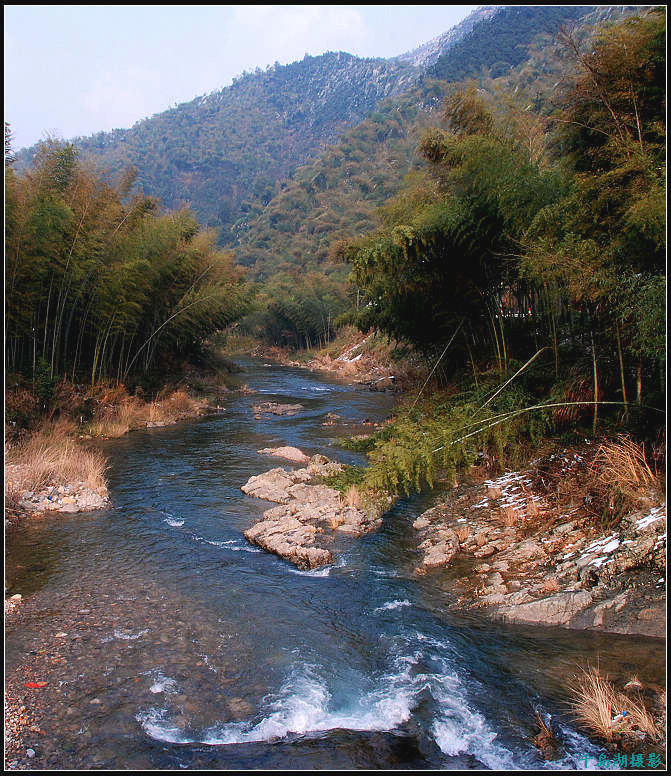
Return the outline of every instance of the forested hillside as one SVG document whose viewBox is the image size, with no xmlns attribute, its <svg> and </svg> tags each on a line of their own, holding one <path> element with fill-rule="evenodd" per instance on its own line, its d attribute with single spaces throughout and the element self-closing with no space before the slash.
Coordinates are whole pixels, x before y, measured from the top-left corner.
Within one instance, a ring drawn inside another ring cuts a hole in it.
<svg viewBox="0 0 671 776">
<path fill-rule="evenodd" d="M 444 97 L 462 88 L 472 79 L 477 86 L 515 109 L 518 128 L 525 122 L 531 153 L 540 154 L 548 143 L 564 143 L 535 122 L 534 113 L 548 117 L 555 111 L 556 86 L 577 69 L 569 47 L 557 44 L 560 27 L 566 22 L 578 41 L 590 34 L 589 23 L 633 12 L 631 7 L 596 9 L 592 7 L 482 7 L 454 29 L 395 61 L 363 60 L 341 53 L 310 57 L 286 67 L 277 66 L 241 76 L 231 87 L 179 106 L 125 129 L 75 141 L 82 159 L 93 159 L 108 177 L 121 176 L 131 162 L 138 173 L 131 194 L 142 190 L 172 209 L 189 203 L 197 218 L 219 228 L 218 243 L 235 249 L 235 262 L 248 268 L 248 277 L 259 283 L 255 290 L 256 301 L 242 328 L 277 344 L 308 345 L 329 339 L 340 316 L 361 304 L 360 288 L 346 282 L 349 268 L 339 260 L 341 243 L 374 230 L 380 223 L 379 206 L 398 193 L 410 173 L 406 189 L 427 190 L 429 165 L 417 147 L 426 127 L 437 124 Z M 26 170 L 35 149 L 17 154 L 16 171 Z M 430 66 L 423 70 L 407 63 L 420 62 Z"/>
<path fill-rule="evenodd" d="M 338 243 L 374 229 L 379 223 L 377 208 L 389 197 L 398 192 L 408 172 L 420 180 L 426 169 L 426 162 L 418 152 L 419 139 L 429 123 L 437 123 L 444 96 L 465 83 L 434 80 L 424 76 L 421 83 L 404 94 L 384 101 L 363 123 L 345 133 L 339 141 L 328 148 L 313 162 L 301 167 L 270 202 L 255 201 L 243 203 L 244 213 L 234 226 L 236 261 L 250 268 L 250 277 L 263 282 L 258 311 L 243 321 L 246 329 L 277 344 L 303 345 L 327 339 L 338 316 L 357 303 L 359 293 L 355 285 L 345 286 L 347 266 L 329 259 L 337 253 Z M 546 115 L 553 111 L 553 93 L 558 83 L 575 69 L 567 48 L 558 44 L 559 23 L 574 12 L 572 8 L 555 10 L 520 28 L 516 37 L 511 30 L 511 18 L 500 9 L 482 9 L 468 19 L 478 16 L 477 23 L 461 30 L 478 29 L 488 20 L 486 40 L 489 49 L 498 50 L 500 37 L 503 50 L 514 37 L 518 54 L 525 52 L 524 62 L 500 75 L 494 67 L 470 67 L 472 56 L 482 44 L 483 37 L 466 35 L 458 47 L 453 38 L 447 57 L 474 76 L 479 87 L 493 94 L 506 90 L 521 108 L 532 107 Z M 590 36 L 593 24 L 603 19 L 604 11 L 591 12 L 580 25 L 574 25 L 577 39 Z M 536 130 L 529 142 L 537 144 L 543 133 Z M 609 17 L 632 11 L 608 9 Z M 549 28 L 551 33 L 537 32 Z"/>
<path fill-rule="evenodd" d="M 431 79 L 454 80 L 476 75 L 499 60 L 508 62 L 507 71 L 526 57 L 529 44 L 539 32 L 555 32 L 560 22 L 578 17 L 586 8 L 570 7 L 519 9 L 483 7 L 421 49 L 389 60 L 363 59 L 342 52 L 306 57 L 301 61 L 241 75 L 232 85 L 138 122 L 131 129 L 121 129 L 71 141 L 84 155 L 95 159 L 101 169 L 117 175 L 130 163 L 137 169 L 137 185 L 171 209 L 189 206 L 202 224 L 220 228 L 220 243 L 226 246 L 236 237 L 229 230 L 245 213 L 247 200 L 266 204 L 299 166 L 318 156 L 323 148 L 336 142 L 343 133 L 368 117 L 384 99 L 404 93 L 425 74 Z M 36 151 L 36 146 L 17 153 L 17 170 L 25 170 Z"/>
<path fill-rule="evenodd" d="M 468 77 L 477 76 L 484 70 L 490 69 L 493 77 L 501 76 L 527 58 L 527 48 L 536 36 L 548 33 L 554 35 L 560 26 L 578 19 L 591 11 L 593 6 L 507 6 L 499 8 L 491 17 L 483 19 L 436 61 L 427 71 L 429 77 L 450 81 L 458 81 Z"/>
<path fill-rule="evenodd" d="M 137 123 L 130 129 L 75 139 L 73 143 L 85 155 L 94 158 L 100 167 L 116 175 L 131 163 L 138 171 L 137 183 L 146 193 L 159 198 L 164 206 L 173 209 L 188 205 L 204 225 L 220 227 L 224 244 L 229 241 L 229 227 L 240 217 L 242 201 L 251 197 L 266 202 L 279 190 L 279 182 L 326 145 L 335 142 L 343 131 L 364 119 L 383 98 L 405 91 L 416 79 L 418 70 L 410 65 L 331 52 L 317 57 L 307 56 L 300 62 L 245 74 L 228 87 L 198 98 Z M 18 168 L 22 170 L 36 149 L 18 154 Z"/>
</svg>

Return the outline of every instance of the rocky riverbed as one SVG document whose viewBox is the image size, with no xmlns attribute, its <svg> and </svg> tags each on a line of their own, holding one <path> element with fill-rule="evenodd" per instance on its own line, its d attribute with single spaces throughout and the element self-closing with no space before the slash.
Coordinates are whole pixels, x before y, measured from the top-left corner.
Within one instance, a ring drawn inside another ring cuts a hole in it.
<svg viewBox="0 0 671 776">
<path fill-rule="evenodd" d="M 252 543 L 289 561 L 301 569 L 310 569 L 332 563 L 334 559 L 334 539 L 337 533 L 356 537 L 373 530 L 381 524 L 379 511 L 372 508 L 365 509 L 346 502 L 338 490 L 323 484 L 322 479 L 342 470 L 341 464 L 331 461 L 323 455 L 316 455 L 309 458 L 301 451 L 292 447 L 259 450 L 259 453 L 284 458 L 293 462 L 308 464 L 305 468 L 294 470 L 276 468 L 250 478 L 241 489 L 246 494 L 279 504 L 263 513 L 263 519 L 244 532 L 245 537 Z"/>
<path fill-rule="evenodd" d="M 49 512 L 73 513 L 89 511 L 104 508 L 109 504 L 109 495 L 106 486 L 92 488 L 82 481 L 77 481 L 62 485 L 49 484 L 37 491 L 22 491 L 18 506 L 20 511 L 16 514 L 7 511 L 7 520 L 11 524 L 17 520 L 23 515 L 36 515 Z M 21 481 L 21 464 L 8 464 L 5 468 L 5 475 L 8 485 L 14 479 Z"/>
<path fill-rule="evenodd" d="M 420 557 L 416 572 L 444 574 L 453 584 L 457 608 L 484 609 L 492 616 L 509 622 L 549 625 L 663 637 L 665 632 L 666 530 L 666 503 L 652 491 L 637 510 L 624 515 L 613 527 L 601 528 L 585 505 L 574 498 L 570 508 L 560 503 L 539 474 L 539 460 L 526 471 L 509 471 L 496 478 L 462 485 L 444 495 L 415 521 Z M 588 450 L 552 453 L 567 480 L 573 471 L 583 469 Z"/>
</svg>

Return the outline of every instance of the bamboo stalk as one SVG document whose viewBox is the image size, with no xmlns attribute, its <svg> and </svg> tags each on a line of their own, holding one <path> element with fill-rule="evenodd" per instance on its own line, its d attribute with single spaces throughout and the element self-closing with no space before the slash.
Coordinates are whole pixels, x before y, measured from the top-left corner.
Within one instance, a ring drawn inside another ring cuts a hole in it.
<svg viewBox="0 0 671 776">
<path fill-rule="evenodd" d="M 625 419 L 628 420 L 629 414 L 628 403 L 627 399 L 625 377 L 620 333 L 619 326 L 616 321 L 616 334 L 621 381 L 622 393 L 625 409 Z"/>
</svg>

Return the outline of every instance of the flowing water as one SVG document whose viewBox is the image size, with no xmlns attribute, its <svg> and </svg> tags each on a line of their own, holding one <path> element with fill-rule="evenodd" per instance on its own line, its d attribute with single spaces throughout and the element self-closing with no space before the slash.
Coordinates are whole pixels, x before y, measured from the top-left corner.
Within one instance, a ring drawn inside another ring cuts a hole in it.
<svg viewBox="0 0 671 776">
<path fill-rule="evenodd" d="M 321 426 L 328 411 L 352 420 L 384 418 L 392 408 L 392 396 L 361 390 L 304 371 L 247 361 L 240 379 L 259 393 L 230 393 L 222 413 L 175 426 L 139 431 L 103 444 L 112 464 L 108 474 L 113 507 L 105 511 L 33 520 L 11 538 L 8 577 L 12 591 L 28 595 L 21 620 L 6 632 L 6 675 L 50 682 L 36 698 L 46 710 L 34 748 L 50 768 L 447 768 L 593 767 L 600 751 L 574 728 L 566 709 L 566 677 L 588 658 L 659 681 L 665 658 L 658 642 L 551 628 L 504 627 L 480 617 L 452 615 L 440 573 L 417 578 L 412 572 L 418 560 L 411 523 L 427 503 L 419 498 L 402 501 L 386 516 L 380 531 L 350 542 L 334 565 L 306 573 L 248 544 L 242 534 L 270 504 L 245 496 L 239 488 L 252 475 L 283 463 L 257 454 L 256 449 L 287 444 L 354 464 L 362 459 L 333 445 L 333 428 Z M 536 712 L 552 714 L 563 745 L 562 760 L 545 764 L 532 744 Z M 254 419 L 252 404 L 266 400 L 304 404 L 298 416 Z"/>
</svg>

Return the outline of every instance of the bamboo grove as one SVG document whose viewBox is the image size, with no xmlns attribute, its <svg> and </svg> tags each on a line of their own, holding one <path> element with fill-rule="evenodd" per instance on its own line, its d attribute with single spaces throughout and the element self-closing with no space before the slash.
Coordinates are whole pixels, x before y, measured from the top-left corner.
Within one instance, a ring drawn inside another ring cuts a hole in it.
<svg viewBox="0 0 671 776">
<path fill-rule="evenodd" d="M 445 377 L 468 365 L 477 386 L 479 370 L 497 370 L 501 379 L 542 348 L 545 353 L 534 367 L 553 377 L 552 390 L 559 400 L 618 401 L 627 413 L 634 402 L 663 405 L 665 345 L 665 12 L 655 10 L 606 28 L 586 47 L 565 30 L 561 35 L 566 69 L 552 106 L 540 113 L 529 99 L 519 94 L 489 92 L 472 84 L 454 91 L 445 101 L 445 127 L 426 131 L 419 150 L 428 164 L 424 178 L 415 176 L 382 210 L 382 229 L 340 247 L 340 256 L 351 264 L 353 280 L 365 296 L 361 310 L 351 318 L 364 330 L 373 325 L 400 341 L 409 341 L 435 361 L 451 343 L 439 367 Z"/>
<path fill-rule="evenodd" d="M 6 127 L 5 152 L 6 207 L 5 296 L 6 369 L 35 379 L 36 374 L 95 382 L 101 378 L 121 382 L 143 375 L 195 350 L 207 336 L 238 319 L 246 311 L 247 297 L 240 270 L 234 267 L 232 253 L 218 250 L 214 231 L 201 229 L 188 210 L 172 213 L 160 212 L 154 199 L 132 191 L 134 172 L 131 167 L 113 183 L 95 169 L 83 163 L 70 143 L 44 142 L 31 169 L 19 177 L 12 168 L 11 140 Z"/>
</svg>

